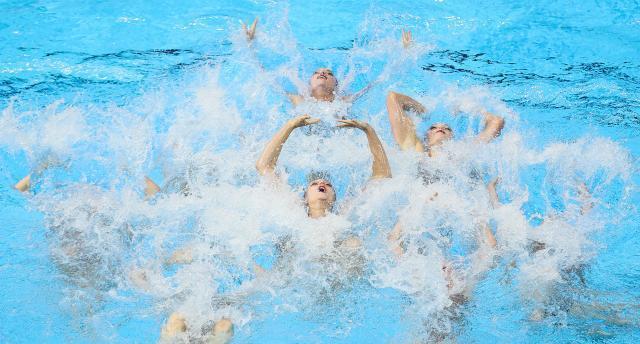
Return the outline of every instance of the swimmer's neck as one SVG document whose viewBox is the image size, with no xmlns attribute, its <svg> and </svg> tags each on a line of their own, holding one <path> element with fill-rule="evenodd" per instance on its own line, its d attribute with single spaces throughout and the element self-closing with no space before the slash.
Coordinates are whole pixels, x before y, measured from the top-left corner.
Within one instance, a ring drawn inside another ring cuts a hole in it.
<svg viewBox="0 0 640 344">
<path fill-rule="evenodd" d="M 335 93 L 333 89 L 329 89 L 325 87 L 321 86 L 320 86 L 313 88 L 311 91 L 311 96 L 315 99 L 321 101 L 333 102 L 335 99 Z"/>
<path fill-rule="evenodd" d="M 319 218 L 324 217 L 327 215 L 327 208 L 325 207 L 313 207 L 309 206 L 308 211 L 308 216 L 311 218 L 315 219 Z"/>
<path fill-rule="evenodd" d="M 441 152 L 440 146 L 438 145 L 436 146 L 431 146 L 427 147 L 427 153 L 428 157 L 432 158 L 438 156 Z"/>
</svg>

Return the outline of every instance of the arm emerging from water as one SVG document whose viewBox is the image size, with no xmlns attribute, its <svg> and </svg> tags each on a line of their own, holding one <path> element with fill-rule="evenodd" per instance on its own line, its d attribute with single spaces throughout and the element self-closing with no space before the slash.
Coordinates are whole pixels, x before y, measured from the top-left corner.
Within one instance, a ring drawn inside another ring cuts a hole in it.
<svg viewBox="0 0 640 344">
<path fill-rule="evenodd" d="M 393 134 L 396 141 L 402 150 L 415 150 L 419 152 L 423 152 L 424 148 L 422 143 L 417 136 L 415 125 L 412 120 L 406 112 L 408 110 L 412 110 L 418 113 L 425 113 L 426 109 L 422 104 L 410 97 L 396 92 L 390 91 L 388 94 L 386 103 L 390 122 Z"/>
<path fill-rule="evenodd" d="M 256 163 L 256 168 L 261 175 L 265 175 L 272 174 L 274 171 L 281 151 L 284 144 L 294 129 L 320 122 L 319 119 L 314 119 L 307 115 L 301 115 L 291 120 L 287 121 L 283 127 L 276 133 L 266 146 L 260 157 Z"/>
<path fill-rule="evenodd" d="M 372 126 L 365 122 L 354 120 L 338 120 L 338 127 L 346 128 L 350 127 L 360 129 L 366 134 L 370 150 L 373 157 L 372 172 L 371 179 L 391 178 L 391 169 L 385 152 L 381 142 Z"/>
<path fill-rule="evenodd" d="M 363 96 L 375 86 L 379 83 L 379 79 L 369 83 L 369 84 L 359 91 L 351 95 L 344 97 L 344 99 L 350 102 L 354 102 Z M 412 40 L 412 36 L 411 31 L 402 30 L 402 36 L 401 40 L 404 48 L 407 49 L 411 46 Z"/>
<path fill-rule="evenodd" d="M 247 27 L 247 26 L 243 21 L 242 25 L 243 31 L 244 31 L 248 41 L 253 41 L 255 34 L 258 21 L 258 17 L 256 17 L 251 25 L 252 26 Z"/>
<path fill-rule="evenodd" d="M 488 143 L 500 135 L 502 130 L 504 127 L 505 121 L 503 117 L 491 113 L 485 110 L 482 110 L 481 113 L 484 117 L 485 126 L 483 130 L 478 134 L 477 139 L 482 142 Z"/>
</svg>

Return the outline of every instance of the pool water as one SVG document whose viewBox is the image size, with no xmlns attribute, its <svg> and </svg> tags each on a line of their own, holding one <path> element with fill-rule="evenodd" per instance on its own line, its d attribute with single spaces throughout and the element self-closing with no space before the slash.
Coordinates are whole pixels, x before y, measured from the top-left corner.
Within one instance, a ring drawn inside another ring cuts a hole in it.
<svg viewBox="0 0 640 344">
<path fill-rule="evenodd" d="M 634 343 L 640 341 L 640 268 L 638 161 L 640 150 L 640 3 L 629 1 L 450 2 L 234 1 L 99 2 L 0 1 L 0 342 L 5 343 L 157 343 L 162 325 L 173 311 L 187 315 L 189 337 L 198 339 L 221 317 L 231 318 L 236 329 L 231 343 L 399 343 L 432 342 L 489 343 Z M 400 150 L 393 140 L 384 100 L 390 89 L 410 95 L 433 110 L 429 116 L 415 117 L 419 134 L 434 122 L 448 122 L 457 140 L 444 147 L 450 158 L 431 161 L 431 167 L 453 177 L 427 186 L 416 173 L 424 157 Z M 254 164 L 269 138 L 289 119 L 304 112 L 323 120 L 316 129 L 298 129 L 286 143 L 278 163 L 282 181 L 277 187 L 258 177 Z M 355 103 L 307 101 L 294 109 L 285 93 L 306 93 L 308 78 L 318 66 L 332 68 L 345 95 L 374 83 L 374 87 Z M 300 202 L 309 170 L 329 170 L 337 191 L 339 212 L 317 221 L 308 219 Z M 348 129 L 332 130 L 336 115 L 368 121 L 380 136 L 391 164 L 393 179 L 369 184 L 371 158 L 363 133 Z M 482 126 L 478 112 L 483 109 L 505 116 L 506 126 L 500 138 L 484 147 L 471 139 Z M 478 272 L 475 233 L 479 220 L 486 220 L 499 240 L 496 255 L 483 260 L 487 272 Z M 441 261 L 452 261 L 456 280 L 470 282 L 469 301 L 457 307 L 450 302 Z M 389 251 L 386 236 L 400 218 L 406 228 L 407 254 L 397 258 Z M 292 237 L 297 246 L 285 267 L 278 267 L 276 245 L 284 237 Z M 344 258 L 334 247 L 334 239 L 358 236 L 363 248 Z M 500 175 L 499 194 L 503 207 L 491 208 L 483 184 Z M 166 265 L 170 254 L 187 246 L 194 255 L 192 264 Z M 255 41 L 247 43 L 239 21 L 248 21 L 260 17 Z M 163 187 L 162 193 L 148 200 L 142 194 L 146 175 Z M 585 183 L 594 209 L 583 213 L 577 185 Z M 11 186 L 32 172 L 32 191 L 22 194 Z M 548 243 L 548 249 L 532 254 L 525 244 L 530 237 Z M 401 29 L 412 30 L 414 42 L 407 50 L 400 43 Z M 261 277 L 252 266 L 255 261 L 268 270 Z M 482 183 L 467 177 L 471 171 L 480 171 Z"/>
</svg>

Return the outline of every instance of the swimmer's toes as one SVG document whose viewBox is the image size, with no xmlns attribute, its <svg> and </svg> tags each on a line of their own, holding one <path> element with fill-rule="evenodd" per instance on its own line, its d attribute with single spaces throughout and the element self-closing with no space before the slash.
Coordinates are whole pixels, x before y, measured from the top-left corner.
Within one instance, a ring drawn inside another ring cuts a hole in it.
<svg viewBox="0 0 640 344">
<path fill-rule="evenodd" d="M 187 328 L 185 319 L 182 315 L 177 313 L 170 314 L 170 316 L 165 325 L 161 331 L 161 341 L 165 341 L 173 338 L 182 333 L 186 332 Z"/>
<path fill-rule="evenodd" d="M 28 192 L 31 186 L 31 174 L 29 174 L 14 185 L 14 188 L 21 192 Z"/>
<path fill-rule="evenodd" d="M 233 335 L 233 324 L 228 318 L 223 318 L 214 324 L 212 335 L 205 341 L 209 344 L 224 344 L 228 343 Z"/>
<path fill-rule="evenodd" d="M 144 193 L 146 197 L 151 197 L 153 196 L 160 191 L 160 187 L 152 180 L 150 178 L 145 176 L 145 184 Z"/>
</svg>

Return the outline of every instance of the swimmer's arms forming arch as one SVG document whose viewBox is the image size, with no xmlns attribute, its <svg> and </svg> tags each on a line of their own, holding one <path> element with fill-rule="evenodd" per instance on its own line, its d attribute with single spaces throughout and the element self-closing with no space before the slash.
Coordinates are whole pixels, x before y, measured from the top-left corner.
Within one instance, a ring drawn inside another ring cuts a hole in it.
<svg viewBox="0 0 640 344">
<path fill-rule="evenodd" d="M 484 118 L 485 126 L 483 130 L 477 135 L 477 140 L 482 142 L 487 143 L 491 141 L 500 135 L 502 130 L 504 127 L 505 121 L 503 117 L 493 114 L 485 110 L 480 111 Z"/>
<path fill-rule="evenodd" d="M 376 81 L 371 82 L 366 86 L 359 91 L 351 95 L 344 97 L 345 100 L 351 103 L 355 102 L 357 100 L 363 96 L 375 86 L 379 83 L 379 80 L 374 80 Z M 404 49 L 408 49 L 412 44 L 412 36 L 411 31 L 402 30 L 402 36 L 401 40 Z"/>
<path fill-rule="evenodd" d="M 406 112 L 408 109 L 420 113 L 425 113 L 426 109 L 422 104 L 410 97 L 393 91 L 389 91 L 386 102 L 390 123 L 394 138 L 402 150 L 414 150 L 420 152 L 424 152 L 424 147 L 417 135 L 415 125 Z"/>
<path fill-rule="evenodd" d="M 338 120 L 338 127 L 345 128 L 351 127 L 359 129 L 366 133 L 369 147 L 373 157 L 372 172 L 370 179 L 376 179 L 391 178 L 391 169 L 385 152 L 381 142 L 374 129 L 372 126 L 365 122 L 356 120 Z"/>
<path fill-rule="evenodd" d="M 273 175 L 281 151 L 284 144 L 294 129 L 304 126 L 310 125 L 318 122 L 321 120 L 312 118 L 308 115 L 302 115 L 286 122 L 284 126 L 275 134 L 266 146 L 256 163 L 256 168 L 259 174 L 264 176 L 269 175 Z"/>
<path fill-rule="evenodd" d="M 409 96 L 392 91 L 389 91 L 386 102 L 390 122 L 394 138 L 402 150 L 414 150 L 420 152 L 424 152 L 424 147 L 416 132 L 415 124 L 406 111 L 411 110 L 421 114 L 428 112 L 422 104 Z M 500 135 L 505 123 L 504 117 L 493 114 L 483 109 L 480 113 L 483 115 L 485 124 L 484 128 L 477 136 L 477 140 L 487 143 Z"/>
</svg>

